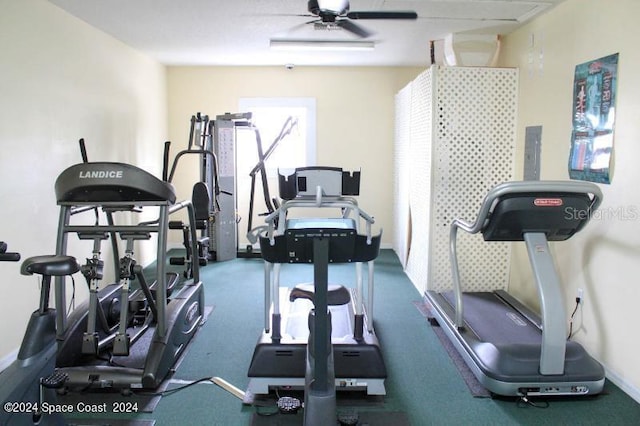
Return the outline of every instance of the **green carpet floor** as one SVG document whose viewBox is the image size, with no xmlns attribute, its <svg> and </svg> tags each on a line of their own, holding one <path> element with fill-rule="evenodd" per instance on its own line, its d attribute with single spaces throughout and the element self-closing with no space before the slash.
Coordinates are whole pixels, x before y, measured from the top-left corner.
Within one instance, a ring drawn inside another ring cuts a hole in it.
<svg viewBox="0 0 640 426">
<path fill-rule="evenodd" d="M 430 425 L 623 425 L 640 424 L 640 405 L 608 381 L 604 394 L 593 398 L 550 400 L 548 408 L 522 407 L 511 399 L 474 398 L 429 324 L 413 303 L 422 298 L 403 272 L 398 259 L 391 250 L 383 250 L 376 262 L 375 327 L 382 345 L 388 371 L 387 392 L 384 403 L 368 404 L 354 408 L 374 418 L 377 411 L 380 419 L 387 413 L 402 412 L 413 426 Z M 231 261 L 210 264 L 201 270 L 206 292 L 206 304 L 214 309 L 174 376 L 170 388 L 205 377 L 219 376 L 242 390 L 246 389 L 248 383 L 247 372 L 254 346 L 263 325 L 263 262 L 259 259 L 238 259 Z M 155 420 L 157 425 L 250 425 L 255 407 L 246 406 L 237 398 L 211 383 L 201 383 L 162 398 L 154 412 L 112 416 L 113 419 Z M 282 285 L 287 286 L 311 280 L 313 267 L 306 265 L 287 265 L 282 268 Z M 330 269 L 330 281 L 352 286 L 355 278 L 353 265 L 332 265 Z M 279 415 L 268 418 L 268 424 L 291 424 L 290 420 Z"/>
</svg>

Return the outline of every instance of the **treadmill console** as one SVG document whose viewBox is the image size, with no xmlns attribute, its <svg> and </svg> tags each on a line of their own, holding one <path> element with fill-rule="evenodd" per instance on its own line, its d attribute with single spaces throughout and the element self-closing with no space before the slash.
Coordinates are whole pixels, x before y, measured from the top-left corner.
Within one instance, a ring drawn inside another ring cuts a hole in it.
<svg viewBox="0 0 640 426">
<path fill-rule="evenodd" d="M 352 173 L 343 170 L 342 168 L 313 166 L 297 168 L 292 173 L 284 174 L 282 170 L 279 170 L 279 183 L 280 197 L 285 200 L 290 200 L 299 197 L 316 197 L 316 192 L 318 187 L 322 188 L 322 196 L 327 197 L 333 197 L 359 195 L 360 177 L 360 171 L 356 171 Z"/>
<path fill-rule="evenodd" d="M 591 217 L 592 207 L 592 200 L 586 193 L 550 193 L 514 193 L 498 198 L 494 207 L 482 232 L 485 241 L 524 241 L 524 233 L 544 233 L 549 241 L 563 241 L 571 237 L 583 227 Z"/>
</svg>

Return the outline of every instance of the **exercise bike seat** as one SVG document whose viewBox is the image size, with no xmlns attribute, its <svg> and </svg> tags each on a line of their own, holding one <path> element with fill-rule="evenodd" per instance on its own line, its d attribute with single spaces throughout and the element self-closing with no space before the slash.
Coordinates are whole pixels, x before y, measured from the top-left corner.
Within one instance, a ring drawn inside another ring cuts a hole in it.
<svg viewBox="0 0 640 426">
<path fill-rule="evenodd" d="M 34 256 L 27 259 L 21 264 L 21 275 L 28 275 L 37 274 L 45 276 L 64 276 L 71 275 L 79 271 L 80 267 L 75 258 L 71 256 L 61 255 L 42 255 L 38 256 Z"/>
<path fill-rule="evenodd" d="M 331 306 L 348 304 L 351 299 L 349 290 L 341 285 L 333 285 L 328 285 L 327 300 L 327 305 Z M 315 303 L 314 298 L 315 294 L 314 289 L 314 285 L 311 283 L 307 283 L 303 284 L 298 284 L 291 290 L 289 298 L 291 302 L 292 302 L 299 298 L 307 299 Z"/>
</svg>

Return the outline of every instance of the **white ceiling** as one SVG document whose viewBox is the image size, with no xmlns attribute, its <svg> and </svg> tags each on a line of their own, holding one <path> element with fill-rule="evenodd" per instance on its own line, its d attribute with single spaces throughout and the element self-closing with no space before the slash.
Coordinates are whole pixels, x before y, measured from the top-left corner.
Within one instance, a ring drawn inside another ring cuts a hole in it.
<svg viewBox="0 0 640 426">
<path fill-rule="evenodd" d="M 303 24 L 313 19 L 303 15 L 307 15 L 307 0 L 48 0 L 78 18 L 167 65 L 293 65 L 372 66 L 427 66 L 430 60 L 429 46 L 430 40 L 442 40 L 447 34 L 464 32 L 498 34 L 505 34 L 564 0 L 351 0 L 351 11 L 415 10 L 419 17 L 414 21 L 357 20 L 357 23 L 374 33 L 368 39 L 376 42 L 375 51 L 341 52 L 287 52 L 270 50 L 269 41 L 273 38 L 356 40 L 355 36 L 343 30 L 316 30 L 313 26 Z"/>
</svg>

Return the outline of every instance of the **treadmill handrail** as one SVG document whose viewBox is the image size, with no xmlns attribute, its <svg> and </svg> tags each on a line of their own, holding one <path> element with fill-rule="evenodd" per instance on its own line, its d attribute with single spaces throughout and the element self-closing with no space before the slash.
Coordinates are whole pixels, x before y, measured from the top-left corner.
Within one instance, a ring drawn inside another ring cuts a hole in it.
<svg viewBox="0 0 640 426">
<path fill-rule="evenodd" d="M 360 219 L 364 219 L 366 226 L 366 244 L 370 247 L 374 242 L 371 225 L 375 222 L 374 218 L 359 208 L 356 198 L 340 196 L 324 196 L 321 186 L 317 186 L 315 196 L 301 196 L 288 200 L 284 200 L 276 210 L 265 217 L 266 226 L 257 227 L 247 234 L 250 241 L 257 240 L 262 236 L 268 238 L 270 246 L 276 246 L 276 236 L 285 236 L 288 210 L 292 208 L 338 208 L 343 209 L 342 218 L 350 218 L 354 219 L 356 234 L 360 234 Z M 357 280 L 356 288 L 357 300 L 356 305 L 356 315 L 362 315 L 366 304 L 367 316 L 367 329 L 371 332 L 373 328 L 373 289 L 374 285 L 373 274 L 373 264 L 369 260 L 368 289 L 368 297 L 366 303 L 363 299 L 363 288 L 361 268 L 363 262 L 356 262 L 356 269 Z M 279 263 L 274 271 L 271 266 L 265 266 L 265 312 L 268 312 L 273 302 L 273 313 L 280 315 L 278 293 L 273 290 L 279 288 Z M 269 321 L 268 314 L 265 314 L 265 331 L 269 330 Z M 379 234 L 376 238 L 381 238 L 382 229 Z M 273 273 L 273 284 L 270 278 Z"/>
<path fill-rule="evenodd" d="M 371 225 L 375 223 L 375 219 L 359 208 L 356 200 L 351 197 L 335 197 L 318 196 L 314 197 L 301 197 L 290 200 L 285 200 L 280 207 L 265 218 L 265 221 L 268 225 L 267 233 L 270 239 L 271 245 L 275 244 L 274 239 L 275 235 L 283 235 L 285 231 L 287 213 L 290 208 L 340 208 L 345 210 L 343 218 L 349 217 L 352 211 L 356 211 L 356 232 L 360 233 L 359 218 L 364 219 L 366 226 L 367 243 L 371 244 L 372 233 L 371 232 Z M 275 226 L 276 219 L 277 219 L 277 230 Z"/>
<path fill-rule="evenodd" d="M 501 183 L 492 188 L 485 197 L 474 223 L 458 218 L 453 220 L 450 229 L 450 259 L 452 270 L 453 289 L 455 300 L 455 314 L 454 323 L 457 328 L 463 328 L 463 314 L 462 293 L 456 247 L 457 232 L 458 227 L 471 234 L 475 234 L 483 230 L 488 223 L 489 218 L 499 199 L 507 195 L 522 193 L 546 193 L 573 193 L 590 194 L 592 198 L 589 210 L 594 212 L 602 202 L 602 193 L 599 187 L 594 183 L 582 181 L 566 181 L 551 180 L 547 181 L 517 181 Z M 591 215 L 587 215 L 585 222 L 589 220 Z"/>
<path fill-rule="evenodd" d="M 582 181 L 553 181 L 521 181 L 507 182 L 497 185 L 489 191 L 484 200 L 474 223 L 469 222 L 462 219 L 454 219 L 452 226 L 455 225 L 469 233 L 474 234 L 482 230 L 486 224 L 487 219 L 495 206 L 495 202 L 506 195 L 522 193 L 551 193 L 555 192 L 562 193 L 577 193 L 590 194 L 593 196 L 590 208 L 592 211 L 598 208 L 602 200 L 602 193 L 599 187 L 593 183 Z"/>
</svg>

